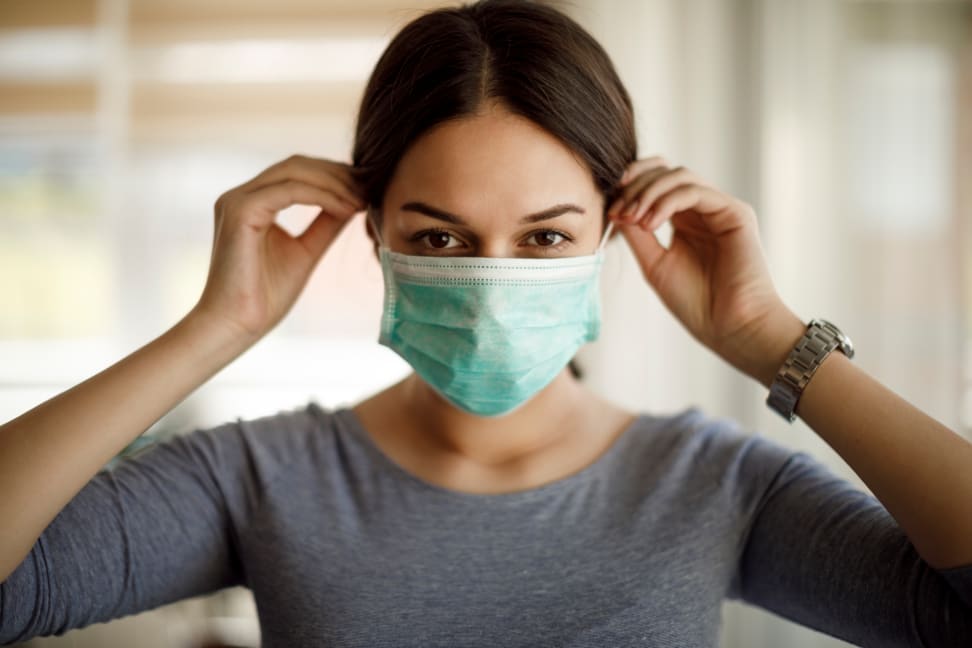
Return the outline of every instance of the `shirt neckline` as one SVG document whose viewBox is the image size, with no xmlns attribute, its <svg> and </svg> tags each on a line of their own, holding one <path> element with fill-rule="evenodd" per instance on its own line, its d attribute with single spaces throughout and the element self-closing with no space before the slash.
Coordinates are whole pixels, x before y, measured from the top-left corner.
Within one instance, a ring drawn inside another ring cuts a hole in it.
<svg viewBox="0 0 972 648">
<path fill-rule="evenodd" d="M 603 473 L 627 444 L 635 429 L 640 427 L 653 417 L 643 413 L 636 416 L 617 437 L 612 444 L 593 461 L 579 470 L 547 483 L 530 488 L 501 493 L 477 493 L 458 490 L 432 483 L 406 469 L 390 457 L 374 441 L 354 411 L 346 406 L 335 410 L 333 414 L 345 423 L 356 443 L 373 456 L 393 474 L 423 490 L 435 493 L 442 497 L 468 502 L 487 503 L 485 502 L 508 503 L 527 501 L 550 496 L 586 483 Z"/>
</svg>

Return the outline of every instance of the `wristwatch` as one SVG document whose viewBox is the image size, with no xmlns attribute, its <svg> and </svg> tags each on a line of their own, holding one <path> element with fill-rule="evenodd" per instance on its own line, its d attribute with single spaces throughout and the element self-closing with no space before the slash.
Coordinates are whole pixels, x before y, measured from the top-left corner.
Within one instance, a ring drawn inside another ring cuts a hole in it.
<svg viewBox="0 0 972 648">
<path fill-rule="evenodd" d="M 794 411 L 799 399 L 814 373 L 831 351 L 838 349 L 851 359 L 855 353 L 851 340 L 834 325 L 824 319 L 812 319 L 804 335 L 798 342 L 782 365 L 773 382 L 766 402 L 768 406 L 792 423 L 796 418 Z"/>
</svg>

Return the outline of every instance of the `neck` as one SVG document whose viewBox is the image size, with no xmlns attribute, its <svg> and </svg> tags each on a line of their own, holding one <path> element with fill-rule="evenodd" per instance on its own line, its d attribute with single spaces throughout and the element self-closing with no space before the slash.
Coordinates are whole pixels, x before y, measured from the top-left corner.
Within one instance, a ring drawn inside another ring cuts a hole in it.
<svg viewBox="0 0 972 648">
<path fill-rule="evenodd" d="M 485 466 L 495 466 L 529 456 L 564 440 L 574 430 L 579 416 L 590 395 L 565 367 L 549 385 L 523 405 L 510 413 L 499 417 L 479 417 L 460 410 L 443 398 L 416 375 L 412 374 L 399 385 L 401 399 L 424 443 L 432 444 L 436 450 Z"/>
</svg>

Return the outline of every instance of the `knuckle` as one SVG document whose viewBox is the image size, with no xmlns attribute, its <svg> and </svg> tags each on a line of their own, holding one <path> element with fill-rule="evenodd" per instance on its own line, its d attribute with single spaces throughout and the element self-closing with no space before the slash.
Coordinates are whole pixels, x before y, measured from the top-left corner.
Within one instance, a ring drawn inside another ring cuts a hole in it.
<svg viewBox="0 0 972 648">
<path fill-rule="evenodd" d="M 284 186 L 289 203 L 297 203 L 301 201 L 319 200 L 320 196 L 321 190 L 316 187 L 304 183 L 298 180 L 291 179 L 285 182 Z"/>
<path fill-rule="evenodd" d="M 293 179 L 288 179 L 290 180 L 285 181 L 284 186 L 288 194 L 293 197 L 302 193 L 302 190 L 306 188 L 306 185 L 297 180 Z"/>
<path fill-rule="evenodd" d="M 678 166 L 670 169 L 666 174 L 669 180 L 684 186 L 685 185 L 695 184 L 695 177 L 689 170 L 682 166 Z"/>
<path fill-rule="evenodd" d="M 690 199 L 695 195 L 697 188 L 696 186 L 688 184 L 679 186 L 664 196 L 663 199 L 666 205 L 677 204 Z"/>
<path fill-rule="evenodd" d="M 676 185 L 678 186 L 672 187 L 661 195 L 658 199 L 660 203 L 667 204 L 672 202 L 681 200 L 686 194 L 687 186 L 685 185 Z"/>
<path fill-rule="evenodd" d="M 751 220 L 756 220 L 756 211 L 754 207 L 749 203 L 745 201 L 741 200 L 737 200 L 738 207 L 743 216 Z"/>
<path fill-rule="evenodd" d="M 240 210 L 242 203 L 246 200 L 246 196 L 241 196 L 234 194 L 226 196 L 221 204 L 221 218 L 231 218 L 233 214 Z"/>
<path fill-rule="evenodd" d="M 268 170 L 287 171 L 299 163 L 300 156 L 297 154 L 293 154 L 273 164 Z"/>
<path fill-rule="evenodd" d="M 214 211 L 217 218 L 221 217 L 225 213 L 232 202 L 236 194 L 236 189 L 222 193 L 216 200 L 214 204 Z"/>
</svg>

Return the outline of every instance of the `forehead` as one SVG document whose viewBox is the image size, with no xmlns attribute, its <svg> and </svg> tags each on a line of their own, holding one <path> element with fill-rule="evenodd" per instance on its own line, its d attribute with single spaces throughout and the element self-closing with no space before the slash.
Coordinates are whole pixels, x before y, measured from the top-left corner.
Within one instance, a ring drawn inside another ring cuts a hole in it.
<svg viewBox="0 0 972 648">
<path fill-rule="evenodd" d="M 491 207 L 525 213 L 570 200 L 590 205 L 600 198 L 590 170 L 564 143 L 531 121 L 498 107 L 493 107 L 473 116 L 445 122 L 428 131 L 411 146 L 399 163 L 389 185 L 385 200 L 431 200 L 450 203 L 437 205 L 464 213 Z"/>
</svg>

